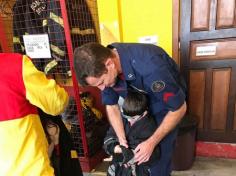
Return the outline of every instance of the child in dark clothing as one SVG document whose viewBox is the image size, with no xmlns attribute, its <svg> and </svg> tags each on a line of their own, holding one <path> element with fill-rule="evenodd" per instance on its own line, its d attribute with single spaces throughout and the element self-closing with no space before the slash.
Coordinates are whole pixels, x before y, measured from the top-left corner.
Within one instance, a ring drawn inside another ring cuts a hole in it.
<svg viewBox="0 0 236 176">
<path fill-rule="evenodd" d="M 44 129 L 49 144 L 48 149 L 48 154 L 50 158 L 51 164 L 54 169 L 54 175 L 57 176 L 83 176 L 82 170 L 79 162 L 77 153 L 73 146 L 73 142 L 70 134 L 68 130 L 62 120 L 60 115 L 56 116 L 52 116 L 43 112 L 42 110 L 38 109 L 39 115 L 40 115 L 40 119 Z"/>
<path fill-rule="evenodd" d="M 123 121 L 126 137 L 128 144 L 129 148 L 126 148 L 120 145 L 119 144 L 117 137 L 112 127 L 108 130 L 107 135 L 104 140 L 104 148 L 107 154 L 112 155 L 113 159 L 111 164 L 108 169 L 107 174 L 109 176 L 134 176 L 132 175 L 139 176 L 149 176 L 150 174 L 149 169 L 153 162 L 159 159 L 160 155 L 160 151 L 158 145 L 154 150 L 148 162 L 142 163 L 141 165 L 137 165 L 134 161 L 134 155 L 133 151 L 137 146 L 139 144 L 149 138 L 155 131 L 157 127 L 155 120 L 150 116 L 147 110 L 148 104 L 146 96 L 143 93 L 129 90 L 122 106 L 122 110 Z"/>
</svg>

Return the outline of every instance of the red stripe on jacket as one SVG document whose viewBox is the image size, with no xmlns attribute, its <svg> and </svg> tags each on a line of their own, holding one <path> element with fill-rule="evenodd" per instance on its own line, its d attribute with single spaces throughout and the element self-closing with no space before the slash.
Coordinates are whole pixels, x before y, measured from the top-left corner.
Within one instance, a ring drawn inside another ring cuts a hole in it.
<svg viewBox="0 0 236 176">
<path fill-rule="evenodd" d="M 19 54 L 4 54 L 0 53 L 0 70 L 1 68 L 0 75 L 0 102 L 1 100 L 0 109 L 0 121 L 3 121 L 16 119 L 21 118 L 27 115 L 32 114 L 37 114 L 37 110 L 36 107 L 31 104 L 30 103 L 26 98 L 26 91 L 23 79 L 23 56 Z"/>
</svg>

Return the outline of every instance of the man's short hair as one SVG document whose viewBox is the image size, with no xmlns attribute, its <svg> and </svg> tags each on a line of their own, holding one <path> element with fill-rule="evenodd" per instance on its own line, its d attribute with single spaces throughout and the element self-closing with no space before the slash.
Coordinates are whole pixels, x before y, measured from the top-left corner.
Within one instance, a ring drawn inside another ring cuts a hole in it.
<svg viewBox="0 0 236 176">
<path fill-rule="evenodd" d="M 144 93 L 133 90 L 129 90 L 122 106 L 123 111 L 123 115 L 124 114 L 128 116 L 132 116 L 141 115 L 146 111 L 148 107 L 148 103 L 146 95 Z"/>
<path fill-rule="evenodd" d="M 82 86 L 88 85 L 85 79 L 89 76 L 95 77 L 99 77 L 103 74 L 106 73 L 107 70 L 104 63 L 109 57 L 113 57 L 113 53 L 110 49 L 105 47 L 98 43 L 88 43 L 76 48 L 74 52 L 74 65 L 76 76 L 79 82 Z"/>
</svg>

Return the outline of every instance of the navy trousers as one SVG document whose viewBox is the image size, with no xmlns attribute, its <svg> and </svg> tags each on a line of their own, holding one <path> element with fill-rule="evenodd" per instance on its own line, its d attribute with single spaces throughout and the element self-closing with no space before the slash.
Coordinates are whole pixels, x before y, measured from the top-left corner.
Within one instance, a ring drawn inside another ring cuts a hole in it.
<svg viewBox="0 0 236 176">
<path fill-rule="evenodd" d="M 172 168 L 171 163 L 173 150 L 174 148 L 177 135 L 177 129 L 175 129 L 167 135 L 160 143 L 159 145 L 160 145 L 161 156 L 160 160 L 158 160 L 156 164 L 154 164 L 151 168 L 151 176 L 170 176 L 172 171 Z"/>
</svg>

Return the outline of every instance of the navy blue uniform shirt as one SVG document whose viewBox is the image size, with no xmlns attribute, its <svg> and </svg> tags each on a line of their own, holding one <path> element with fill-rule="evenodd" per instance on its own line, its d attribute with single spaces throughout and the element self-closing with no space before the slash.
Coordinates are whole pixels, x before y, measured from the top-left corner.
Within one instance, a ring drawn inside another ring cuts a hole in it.
<svg viewBox="0 0 236 176">
<path fill-rule="evenodd" d="M 151 114 L 155 116 L 157 123 L 161 121 L 168 111 L 175 111 L 184 103 L 185 99 L 185 84 L 179 73 L 178 67 L 174 61 L 168 55 L 164 50 L 157 46 L 149 44 L 121 43 L 114 43 L 110 45 L 115 48 L 119 54 L 122 70 L 122 74 L 124 75 L 124 79 L 121 79 L 118 77 L 116 85 L 113 87 L 109 87 L 105 88 L 102 92 L 102 100 L 103 104 L 108 105 L 113 105 L 118 103 L 119 96 L 125 97 L 127 92 L 127 88 L 131 88 L 140 91 L 145 92 L 148 97 L 149 103 L 149 110 Z"/>
</svg>

